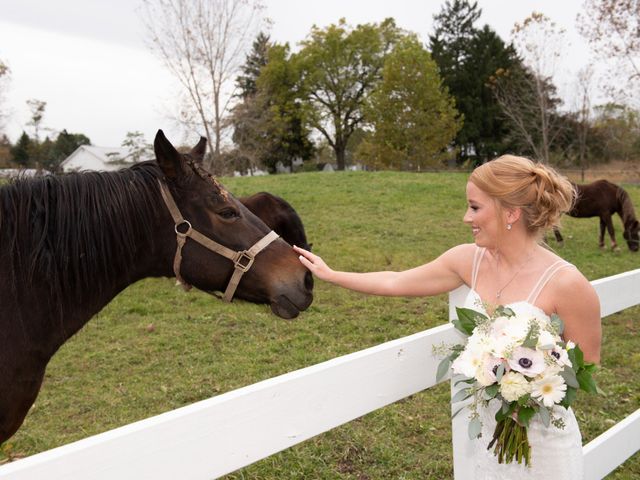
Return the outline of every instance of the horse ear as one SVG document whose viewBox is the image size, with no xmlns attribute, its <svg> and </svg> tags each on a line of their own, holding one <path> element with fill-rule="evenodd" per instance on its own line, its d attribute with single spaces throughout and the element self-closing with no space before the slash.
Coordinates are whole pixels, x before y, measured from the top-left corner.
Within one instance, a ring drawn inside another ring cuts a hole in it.
<svg viewBox="0 0 640 480">
<path fill-rule="evenodd" d="M 183 171 L 182 164 L 182 156 L 172 145 L 165 136 L 162 130 L 159 129 L 154 140 L 154 149 L 157 161 L 164 174 L 169 178 L 174 179 L 181 175 Z"/>
<path fill-rule="evenodd" d="M 191 149 L 190 154 L 197 163 L 201 164 L 204 158 L 206 152 L 206 148 L 207 140 L 205 137 L 201 137 L 199 141 L 196 146 Z"/>
</svg>

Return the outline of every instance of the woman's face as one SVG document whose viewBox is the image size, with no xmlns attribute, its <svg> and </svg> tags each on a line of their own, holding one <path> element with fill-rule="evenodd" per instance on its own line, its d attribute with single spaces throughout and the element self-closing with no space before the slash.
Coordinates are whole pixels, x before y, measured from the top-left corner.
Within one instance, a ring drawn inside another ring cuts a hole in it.
<svg viewBox="0 0 640 480">
<path fill-rule="evenodd" d="M 476 245 L 489 248 L 495 248 L 497 241 L 499 232 L 502 225 L 499 221 L 498 211 L 495 200 L 471 182 L 468 182 L 466 187 L 467 205 L 467 210 L 464 216 L 463 221 L 471 226 L 474 239 Z"/>
</svg>

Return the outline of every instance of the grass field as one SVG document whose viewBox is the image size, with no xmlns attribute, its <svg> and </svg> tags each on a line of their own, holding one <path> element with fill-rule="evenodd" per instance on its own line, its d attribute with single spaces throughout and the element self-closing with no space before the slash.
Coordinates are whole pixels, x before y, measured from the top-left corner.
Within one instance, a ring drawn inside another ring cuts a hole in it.
<svg viewBox="0 0 640 480">
<path fill-rule="evenodd" d="M 292 322 L 275 318 L 267 307 L 242 303 L 226 304 L 199 292 L 186 293 L 175 287 L 173 279 L 148 279 L 126 289 L 60 350 L 49 365 L 42 391 L 20 431 L 1 448 L 0 461 L 32 454 L 287 372 L 442 324 L 447 318 L 447 296 L 416 299 L 396 299 L 367 297 L 316 282 L 315 301 L 308 311 Z M 253 178 L 224 179 L 224 183 L 238 196 L 265 190 L 286 198 L 299 212 L 315 251 L 335 268 L 357 270 L 402 269 L 424 263 L 451 246 L 471 240 L 469 229 L 461 221 L 465 209 L 464 190 L 467 175 L 453 174 L 357 173 L 311 173 Z M 449 386 L 445 383 L 366 416 L 229 476 L 228 479 L 444 479 L 452 477 Z M 582 397 L 575 407 L 585 443 L 640 407 L 640 355 L 638 345 L 640 307 L 605 318 L 602 366 L 596 378 L 606 395 Z M 615 220 L 621 251 L 601 251 L 597 246 L 597 219 L 564 219 L 565 246 L 556 251 L 579 267 L 590 280 L 640 267 L 640 253 L 632 254 L 624 245 L 620 220 Z M 640 454 L 636 454 L 610 477 L 618 479 L 640 478 Z M 640 207 L 640 186 L 625 185 L 636 205 Z"/>
</svg>

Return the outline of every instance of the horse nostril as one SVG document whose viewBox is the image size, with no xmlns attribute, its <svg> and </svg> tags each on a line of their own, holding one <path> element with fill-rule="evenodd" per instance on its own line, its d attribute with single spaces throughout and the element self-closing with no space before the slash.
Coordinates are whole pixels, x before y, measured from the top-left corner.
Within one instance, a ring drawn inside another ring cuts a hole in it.
<svg viewBox="0 0 640 480">
<path fill-rule="evenodd" d="M 305 274 L 304 283 L 305 288 L 310 292 L 313 288 L 314 284 L 313 277 L 311 273 L 312 272 L 307 271 Z"/>
</svg>

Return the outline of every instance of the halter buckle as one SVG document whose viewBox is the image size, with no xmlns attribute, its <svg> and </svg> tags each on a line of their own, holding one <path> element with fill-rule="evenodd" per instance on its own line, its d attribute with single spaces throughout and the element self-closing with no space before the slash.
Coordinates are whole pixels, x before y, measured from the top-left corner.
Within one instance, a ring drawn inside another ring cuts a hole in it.
<svg viewBox="0 0 640 480">
<path fill-rule="evenodd" d="M 174 229 L 176 234 L 181 237 L 188 237 L 192 230 L 192 226 L 190 222 L 186 220 L 183 219 L 180 223 L 176 223 Z M 181 232 L 178 228 L 183 226 L 187 226 L 185 227 L 187 228 L 185 232 Z"/>
<path fill-rule="evenodd" d="M 247 251 L 239 251 L 234 261 L 234 267 L 238 270 L 242 271 L 244 273 L 248 271 L 251 267 L 254 261 L 254 257 L 248 254 Z"/>
</svg>

